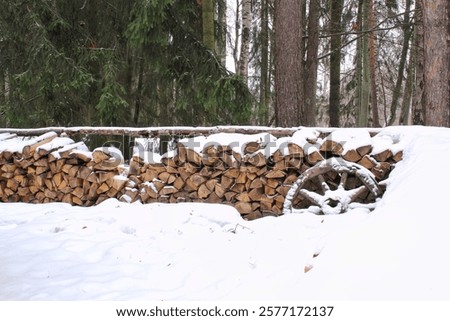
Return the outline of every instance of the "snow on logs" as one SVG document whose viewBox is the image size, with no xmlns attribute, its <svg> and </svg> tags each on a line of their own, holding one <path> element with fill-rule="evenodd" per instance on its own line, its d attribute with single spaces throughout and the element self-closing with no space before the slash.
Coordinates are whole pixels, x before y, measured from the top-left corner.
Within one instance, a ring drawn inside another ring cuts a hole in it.
<svg viewBox="0 0 450 321">
<path fill-rule="evenodd" d="M 74 142 L 71 138 L 51 132 L 33 138 L 4 133 L 0 134 L 0 201 L 5 202 L 16 202 L 43 203 L 59 201 L 82 206 L 96 205 L 109 198 L 116 198 L 125 202 L 162 202 L 166 203 L 193 202 L 223 203 L 232 205 L 245 217 L 249 219 L 270 215 L 281 215 L 286 194 L 301 173 L 322 160 L 331 157 L 341 157 L 348 161 L 360 164 L 370 170 L 378 181 L 386 179 L 396 162 L 401 161 L 403 146 L 399 140 L 381 132 L 372 137 L 368 131 L 363 129 L 340 129 L 326 134 L 315 129 L 303 128 L 289 137 L 276 138 L 268 133 L 252 134 L 214 134 L 207 137 L 201 136 L 180 140 L 173 151 L 161 156 L 153 153 L 141 151 L 134 155 L 127 166 L 120 151 L 112 147 L 98 148 L 91 152 L 83 142 Z"/>
</svg>

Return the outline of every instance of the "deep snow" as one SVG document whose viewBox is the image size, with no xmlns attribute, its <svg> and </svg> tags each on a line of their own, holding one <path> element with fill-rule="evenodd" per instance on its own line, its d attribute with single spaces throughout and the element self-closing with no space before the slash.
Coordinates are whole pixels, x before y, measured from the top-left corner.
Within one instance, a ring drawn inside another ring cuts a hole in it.
<svg viewBox="0 0 450 321">
<path fill-rule="evenodd" d="M 382 130 L 392 137 L 399 137 L 405 147 L 404 158 L 390 175 L 386 192 L 374 211 L 359 208 L 339 216 L 320 216 L 309 213 L 287 215 L 277 218 L 269 217 L 249 222 L 243 220 L 233 208 L 223 205 L 191 204 L 128 204 L 110 200 L 92 208 L 81 208 L 58 203 L 41 205 L 0 203 L 0 300 L 213 300 L 360 299 L 400 299 L 405 300 L 450 299 L 450 258 L 447 247 L 450 242 L 450 211 L 447 201 L 450 195 L 450 172 L 447 167 L 450 160 L 450 129 L 414 127 L 392 127 Z"/>
</svg>

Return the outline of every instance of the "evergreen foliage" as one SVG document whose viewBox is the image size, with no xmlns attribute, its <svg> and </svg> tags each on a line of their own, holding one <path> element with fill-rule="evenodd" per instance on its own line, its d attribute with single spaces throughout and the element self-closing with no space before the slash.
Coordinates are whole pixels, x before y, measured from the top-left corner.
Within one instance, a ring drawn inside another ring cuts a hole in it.
<svg viewBox="0 0 450 321">
<path fill-rule="evenodd" d="M 121 1 L 113 0 L 106 2 L 97 0 L 47 1 L 35 1 L 17 0 L 4 3 L 0 16 L 0 97 L 0 126 L 29 127 L 58 125 L 62 126 L 85 125 L 119 126 L 124 125 L 208 125 L 221 123 L 237 124 L 246 123 L 249 119 L 252 101 L 250 93 L 239 77 L 227 71 L 215 54 L 203 44 L 202 37 L 201 8 L 196 1 L 166 0 Z"/>
<path fill-rule="evenodd" d="M 448 121 L 449 103 L 448 62 L 450 39 L 450 21 L 448 1 L 347 0 L 249 1 L 223 0 L 75 0 L 67 1 L 47 0 L 16 0 L 2 2 L 0 13 L 0 127 L 95 126 L 225 125 L 230 124 L 281 125 L 280 114 L 295 125 L 314 126 L 381 126 L 401 124 L 433 124 L 434 118 Z M 301 31 L 294 27 L 298 18 L 286 18 L 285 31 L 276 30 L 275 1 L 286 14 L 297 13 L 302 17 Z M 300 50 L 295 54 L 285 54 L 294 43 Z M 287 94 L 289 85 L 305 94 Z M 235 73 L 225 68 L 228 58 L 228 67 L 234 63 Z M 435 109 L 438 115 L 431 117 L 428 111 Z M 287 40 L 275 42 L 281 36 Z M 286 71 L 277 72 L 283 65 Z"/>
</svg>

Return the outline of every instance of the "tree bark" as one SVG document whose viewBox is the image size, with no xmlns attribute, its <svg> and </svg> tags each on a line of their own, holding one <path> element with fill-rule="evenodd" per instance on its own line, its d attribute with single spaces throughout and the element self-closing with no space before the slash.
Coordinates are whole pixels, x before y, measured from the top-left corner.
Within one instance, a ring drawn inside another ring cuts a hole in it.
<svg viewBox="0 0 450 321">
<path fill-rule="evenodd" d="M 339 127 L 339 118 L 340 98 L 341 76 L 340 74 L 341 70 L 340 66 L 341 62 L 341 37 L 340 33 L 342 32 L 341 19 L 343 8 L 343 0 L 332 0 L 331 5 L 331 28 L 330 32 L 332 35 L 330 40 L 331 44 L 330 67 L 330 87 L 329 108 L 330 126 L 335 127 Z"/>
<path fill-rule="evenodd" d="M 305 95 L 303 112 L 304 118 L 304 126 L 316 126 L 316 99 L 317 77 L 318 59 L 319 37 L 319 21 L 320 1 L 316 0 L 310 1 L 308 23 L 308 35 L 306 53 L 305 75 L 304 86 L 304 97 Z"/>
<path fill-rule="evenodd" d="M 140 111 L 141 107 L 141 101 L 143 82 L 144 64 L 143 57 L 141 60 L 140 58 L 138 62 L 139 66 L 139 71 L 137 85 L 135 96 L 135 105 L 133 118 L 133 122 L 135 126 L 137 126 L 139 122 Z"/>
<path fill-rule="evenodd" d="M 369 123 L 369 104 L 370 82 L 369 57 L 369 34 L 365 33 L 360 41 L 358 56 L 361 61 L 360 63 L 361 71 L 360 81 L 358 85 L 359 90 L 357 126 L 360 127 L 368 127 Z M 361 11 L 361 15 L 360 24 L 362 27 L 362 31 L 366 32 L 368 29 L 368 0 L 360 0 Z"/>
<path fill-rule="evenodd" d="M 424 76 L 425 86 L 424 90 L 425 98 L 425 124 L 428 126 L 433 126 L 450 127 L 449 82 L 448 78 L 450 65 L 449 58 L 449 50 L 446 36 L 448 36 L 448 27 L 447 0 L 436 0 L 434 1 L 428 1 L 423 3 L 424 34 L 424 56 L 425 60 L 424 67 Z"/>
<path fill-rule="evenodd" d="M 258 116 L 258 120 L 259 124 L 267 124 L 268 120 L 269 102 L 270 87 L 269 64 L 269 13 L 267 0 L 261 0 L 261 31 L 260 35 L 261 55 L 260 78 L 260 94 Z"/>
<path fill-rule="evenodd" d="M 227 22 L 226 11 L 227 7 L 226 0 L 217 0 L 218 26 L 218 30 L 216 40 L 216 52 L 221 63 L 224 67 L 226 63 L 226 50 L 227 42 L 226 44 L 227 34 Z"/>
<path fill-rule="evenodd" d="M 302 0 L 275 0 L 275 15 L 274 19 L 275 37 L 275 79 L 276 101 L 276 119 L 277 125 L 283 127 L 298 126 L 304 122 L 300 115 L 300 109 L 303 101 L 302 42 Z"/>
<path fill-rule="evenodd" d="M 410 111 L 412 94 L 413 90 L 414 64 L 415 58 L 415 54 L 413 50 L 411 50 L 410 55 L 409 61 L 407 69 L 407 75 L 402 103 L 402 107 L 399 122 L 400 125 L 409 125 Z"/>
<path fill-rule="evenodd" d="M 202 5 L 202 12 L 203 34 L 203 41 L 206 47 L 214 52 L 215 47 L 214 24 L 214 0 L 203 0 Z"/>
<path fill-rule="evenodd" d="M 415 15 L 415 42 L 415 78 L 414 93 L 412 111 L 412 121 L 413 125 L 425 125 L 424 114 L 424 55 L 423 20 L 423 0 L 417 0 L 415 10 L 416 8 Z"/>
<path fill-rule="evenodd" d="M 373 127 L 380 127 L 378 107 L 378 99 L 376 77 L 376 36 L 374 31 L 371 31 L 369 35 L 369 44 L 370 76 L 371 88 L 370 95 L 371 99 L 372 123 Z M 374 0 L 369 0 L 368 7 L 368 17 L 369 29 L 372 30 L 376 27 L 376 17 L 374 5 Z"/>
<path fill-rule="evenodd" d="M 404 75 L 404 71 L 406 63 L 409 48 L 410 44 L 409 44 L 412 34 L 412 30 L 410 24 L 410 18 L 409 16 L 410 12 L 411 0 L 406 0 L 406 8 L 403 21 L 403 44 L 402 51 L 399 64 L 398 75 L 392 98 L 390 116 L 389 120 L 388 125 L 393 125 L 397 117 L 397 109 L 398 103 L 401 93 L 402 86 Z"/>
<path fill-rule="evenodd" d="M 250 46 L 250 34 L 252 17 L 251 10 L 251 0 L 242 0 L 242 30 L 241 43 L 238 74 L 242 77 L 245 83 L 249 82 L 248 81 L 248 69 L 250 50 L 249 52 Z"/>
<path fill-rule="evenodd" d="M 450 61 L 450 1 L 447 1 L 447 24 L 448 28 L 447 39 L 447 51 L 448 56 L 447 61 Z M 450 109 L 450 66 L 449 64 L 448 77 L 449 100 L 448 105 Z M 450 118 L 449 121 L 450 123 Z M 450 65 L 450 62 L 449 63 Z"/>
</svg>

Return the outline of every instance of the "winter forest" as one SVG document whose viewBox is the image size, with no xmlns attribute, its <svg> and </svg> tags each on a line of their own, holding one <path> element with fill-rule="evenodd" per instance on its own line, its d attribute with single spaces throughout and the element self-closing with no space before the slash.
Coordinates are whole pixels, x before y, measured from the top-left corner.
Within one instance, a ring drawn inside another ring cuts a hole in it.
<svg viewBox="0 0 450 321">
<path fill-rule="evenodd" d="M 235 125 L 365 127 L 418 124 L 450 126 L 449 88 L 450 72 L 450 13 L 448 0 L 154 0 L 79 0 L 67 1 L 45 0 L 3 1 L 0 17 L 0 127 L 77 126 L 81 125 L 100 126 Z"/>
</svg>

